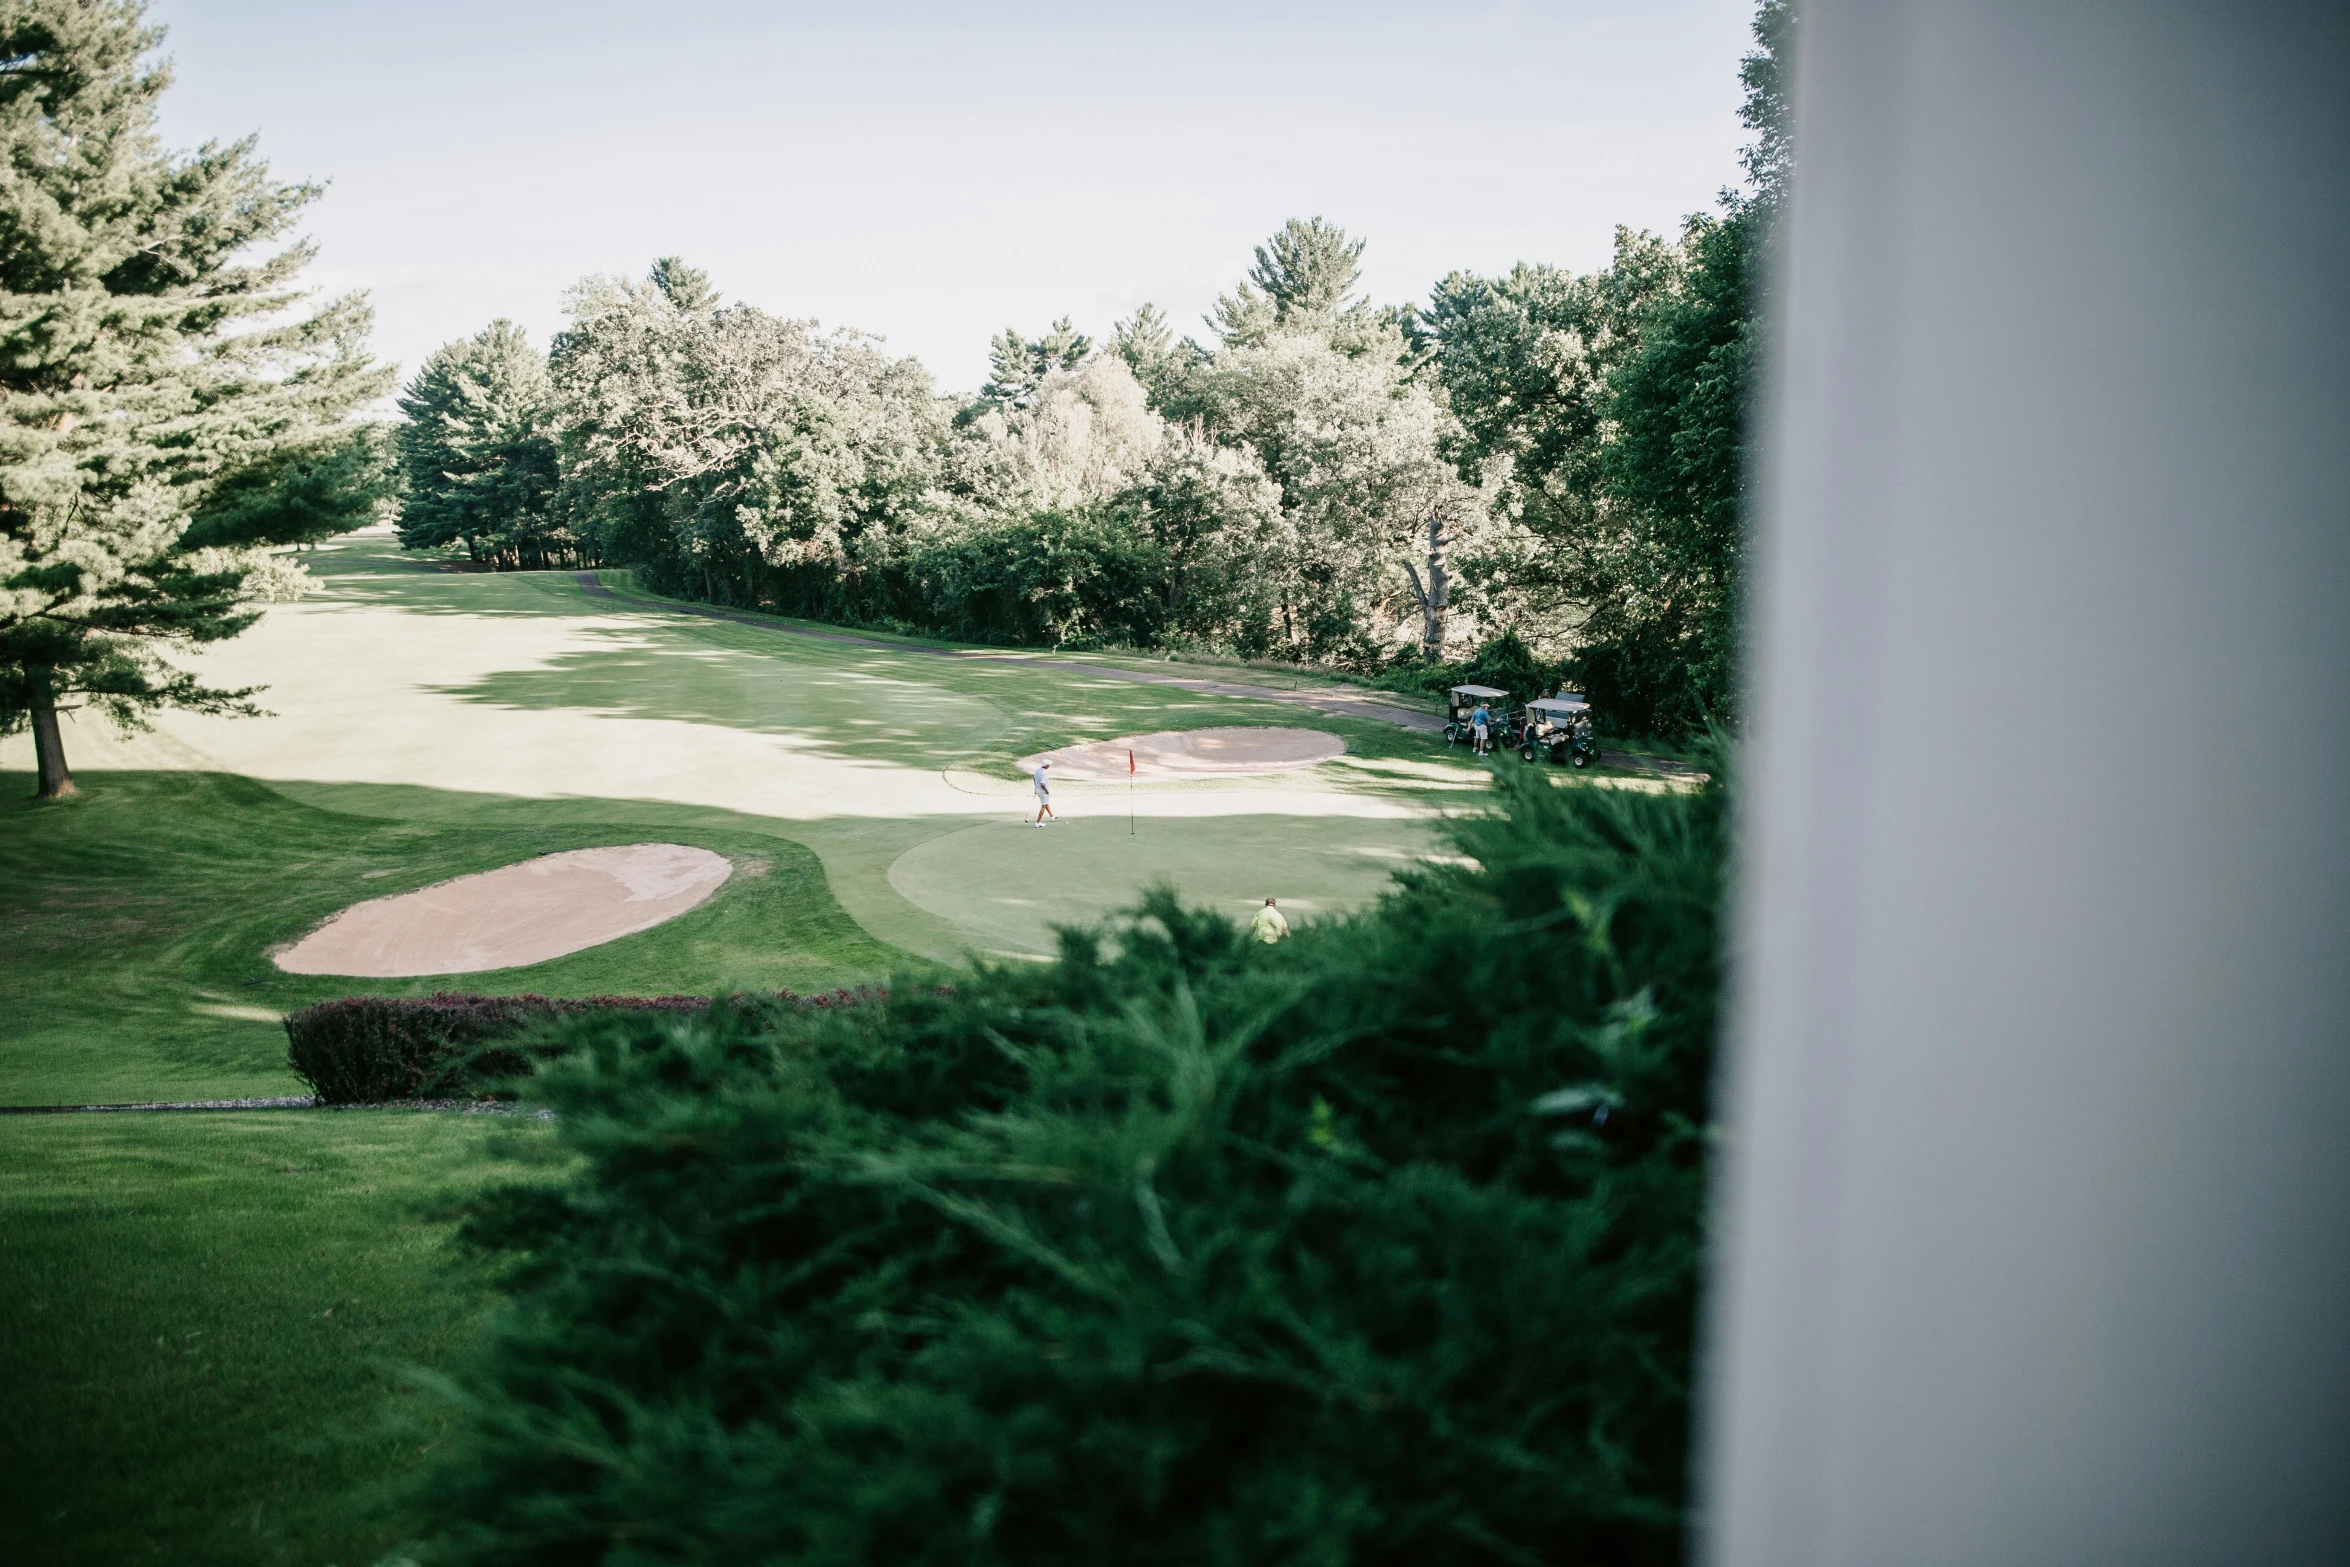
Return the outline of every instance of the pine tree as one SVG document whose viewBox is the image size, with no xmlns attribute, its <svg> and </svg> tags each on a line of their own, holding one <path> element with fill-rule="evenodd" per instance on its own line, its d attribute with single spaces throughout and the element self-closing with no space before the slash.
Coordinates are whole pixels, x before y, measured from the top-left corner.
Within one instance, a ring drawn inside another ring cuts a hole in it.
<svg viewBox="0 0 2350 1567">
<path fill-rule="evenodd" d="M 381 422 L 363 422 L 309 444 L 291 443 L 275 456 L 223 477 L 208 493 L 180 542 L 183 550 L 313 544 L 369 524 L 383 514 L 392 489 L 392 432 Z"/>
<path fill-rule="evenodd" d="M 301 241 L 254 262 L 239 257 L 285 234 L 319 187 L 272 183 L 250 139 L 175 156 L 158 145 L 155 106 L 170 80 L 139 0 L 13 0 L 0 18 L 0 395 L 0 728 L 30 721 L 43 797 L 73 793 L 57 718 L 60 708 L 95 705 L 127 725 L 159 706 L 251 713 L 250 692 L 209 688 L 158 654 L 236 635 L 256 618 L 248 582 L 260 562 L 249 546 L 304 531 L 287 500 L 310 488 L 353 514 L 355 439 L 346 415 L 389 388 L 365 353 L 370 311 L 354 296 L 303 313 L 297 279 L 314 252 Z M 209 504 L 219 540 L 197 547 L 190 526 Z"/>
<path fill-rule="evenodd" d="M 398 400 L 407 421 L 397 428 L 396 442 L 407 491 L 398 535 L 408 549 L 464 544 L 473 560 L 513 566 L 544 565 L 551 548 L 562 550 L 568 541 L 556 538 L 547 515 L 558 477 L 550 409 L 551 385 L 547 365 L 516 324 L 501 318 L 473 337 L 446 345 L 431 355 Z M 670 273 L 682 290 L 688 280 Z"/>
<path fill-rule="evenodd" d="M 1055 370 L 1074 371 L 1082 365 L 1092 352 L 1092 340 L 1074 329 L 1071 318 L 1065 316 L 1053 322 L 1044 338 L 1027 340 L 1017 330 L 1009 327 L 992 339 L 990 357 L 991 379 L 981 387 L 980 397 L 983 403 L 1006 409 L 1024 409 L 1040 383 Z"/>
<path fill-rule="evenodd" d="M 1080 367 L 1092 351 L 1092 340 L 1074 329 L 1071 318 L 1066 316 L 1053 321 L 1046 336 L 1031 345 L 1034 363 L 1041 374 L 1056 369 L 1072 371 Z"/>
<path fill-rule="evenodd" d="M 1331 323 L 1346 313 L 1365 308 L 1361 300 L 1348 298 L 1360 277 L 1360 259 L 1367 241 L 1350 238 L 1343 229 L 1318 216 L 1308 220 L 1290 219 L 1264 244 L 1254 248 L 1255 263 L 1235 293 L 1219 299 L 1211 320 L 1228 344 L 1257 343 L 1276 328 L 1304 328 Z"/>
<path fill-rule="evenodd" d="M 1255 263 L 1247 278 L 1273 302 L 1279 317 L 1335 315 L 1348 306 L 1349 297 L 1360 278 L 1360 259 L 1367 241 L 1349 237 L 1343 229 L 1318 216 L 1308 220 L 1290 219 L 1266 244 L 1255 247 Z"/>
<path fill-rule="evenodd" d="M 1227 347 L 1259 347 L 1275 335 L 1315 336 L 1354 358 L 1372 354 L 1401 359 L 1406 352 L 1405 331 L 1413 316 L 1409 307 L 1377 308 L 1353 291 L 1360 280 L 1360 260 L 1367 242 L 1318 216 L 1307 220 L 1291 219 L 1254 252 L 1255 261 L 1238 289 L 1218 300 L 1208 320 Z"/>
<path fill-rule="evenodd" d="M 656 258 L 649 275 L 651 283 L 677 310 L 690 314 L 716 310 L 720 297 L 706 272 L 687 264 L 678 256 Z"/>
<path fill-rule="evenodd" d="M 1130 317 L 1114 324 L 1112 346 L 1147 392 L 1155 408 L 1168 399 L 1187 352 L 1197 352 L 1191 345 L 1177 347 L 1168 318 L 1152 303 L 1145 303 Z"/>
<path fill-rule="evenodd" d="M 1173 337 L 1168 319 L 1154 304 L 1146 302 L 1130 317 L 1115 323 L 1113 330 L 1113 342 L 1117 352 L 1140 377 L 1145 366 L 1154 365 L 1173 353 Z"/>
</svg>

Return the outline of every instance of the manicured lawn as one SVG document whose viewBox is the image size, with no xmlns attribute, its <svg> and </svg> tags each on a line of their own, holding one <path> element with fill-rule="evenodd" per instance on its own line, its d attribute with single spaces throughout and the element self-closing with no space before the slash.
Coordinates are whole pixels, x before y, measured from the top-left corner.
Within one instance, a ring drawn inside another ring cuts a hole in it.
<svg viewBox="0 0 2350 1567">
<path fill-rule="evenodd" d="M 307 1002 L 361 991 L 707 992 L 733 986 L 811 991 L 882 978 L 913 956 L 1049 949 L 1053 922 L 1099 918 L 1159 879 L 1239 915 L 1269 892 L 1306 917 L 1375 896 L 1391 870 L 1438 846 L 1433 817 L 1478 800 L 1486 774 L 1420 733 L 1258 701 L 1117 680 L 1079 660 L 1063 670 L 853 646 L 585 595 L 567 572 L 499 577 L 415 572 L 379 539 L 318 552 L 323 590 L 203 657 L 209 679 L 264 688 L 268 719 L 162 716 L 154 733 L 121 739 L 85 722 L 68 732 L 80 797 L 34 803 L 24 738 L 8 739 L 0 779 L 0 1106 L 295 1095 L 279 1017 Z M 447 1364 L 491 1294 L 455 1257 L 429 1205 L 477 1178 L 485 1137 L 538 1138 L 535 1124 L 411 1112 L 0 1116 L 0 1563 L 376 1563 L 416 1529 L 407 1491 L 438 1429 L 431 1401 L 401 1390 L 397 1366 Z M 712 900 L 666 925 L 530 968 L 411 981 L 286 976 L 267 954 L 346 905 L 558 850 L 648 840 L 695 844 L 729 856 L 735 872 Z M 1179 784 L 1063 786 L 1064 828 L 1033 832 L 1019 756 L 1078 740 L 1228 723 L 1299 724 L 1344 735 L 1348 757 L 1304 774 Z"/>
<path fill-rule="evenodd" d="M 537 1139 L 536 1124 L 405 1112 L 0 1116 L 0 1562 L 336 1563 L 366 1567 L 415 1531 L 407 1485 L 438 1429 L 434 1404 L 401 1391 L 398 1367 L 447 1362 L 490 1299 L 426 1209 L 481 1173 L 474 1155 L 488 1136 Z M 449 984 L 556 993 L 706 991 L 733 984 L 813 990 L 880 976 L 903 957 L 862 932 L 829 896 L 817 857 L 801 845 L 715 811 L 686 824 L 596 823 L 590 806 L 500 818 L 495 801 L 445 802 L 425 820 L 324 809 L 239 777 L 194 771 L 88 772 L 74 801 L 36 804 L 23 773 L 0 778 L 0 1102 L 23 1104 L 298 1094 L 277 1016 L 308 1001 L 350 992 L 417 993 Z M 280 974 L 265 951 L 349 902 L 554 850 L 653 836 L 701 844 L 731 856 L 736 872 L 711 901 L 668 925 L 532 968 L 445 980 L 355 980 Z"/>
<path fill-rule="evenodd" d="M 444 1424 L 433 1399 L 403 1386 L 401 1367 L 450 1363 L 491 1296 L 426 1207 L 480 1175 L 472 1156 L 488 1136 L 537 1140 L 543 1127 L 494 1118 L 379 1111 L 8 1117 L 0 1121 L 0 1552 L 12 1567 L 139 1563 L 367 1567 L 417 1530 L 410 1485 Z"/>
<path fill-rule="evenodd" d="M 707 992 L 731 986 L 810 991 L 882 977 L 903 956 L 866 935 L 831 898 L 817 857 L 798 843 L 712 811 L 687 824 L 598 823 L 582 801 L 555 812 L 499 813 L 492 802 L 449 801 L 425 820 L 334 810 L 295 801 L 250 779 L 199 772 L 87 773 L 73 801 L 35 803 L 25 774 L 0 774 L 0 926 L 9 936 L 0 972 L 0 1104 L 82 1103 L 282 1095 L 304 1091 L 286 1069 L 282 1013 L 315 1000 L 352 993 L 417 994 L 445 988 L 561 994 Z M 282 974 L 266 954 L 350 903 L 563 849 L 649 838 L 693 843 L 729 855 L 736 870 L 709 902 L 660 927 L 532 967 L 437 979 L 370 980 Z M 425 816 L 413 789 L 403 803 Z"/>
<path fill-rule="evenodd" d="M 1115 679 L 1100 655 L 1043 666 L 988 656 L 946 659 L 913 645 L 875 648 L 684 614 L 660 602 L 590 597 L 570 572 L 497 575 L 419 572 L 382 538 L 359 537 L 311 556 L 321 590 L 201 657 L 204 673 L 221 684 L 263 687 L 267 719 L 161 715 L 154 734 L 119 741 L 94 722 L 72 725 L 68 752 L 86 780 L 105 771 L 183 769 L 239 775 L 328 812 L 457 828 L 621 825 L 674 835 L 685 826 L 757 827 L 806 846 L 822 864 L 832 895 L 862 929 L 890 946 L 951 962 L 966 948 L 1043 951 L 1036 932 L 1132 900 L 1164 867 L 1103 857 L 1076 878 L 1047 859 L 1012 867 L 1031 915 L 1006 926 L 966 897 L 909 896 L 936 879 L 891 876 L 898 860 L 936 836 L 1028 814 L 1019 757 L 1078 740 L 1222 724 L 1307 725 L 1345 738 L 1345 762 L 1277 777 L 1143 785 L 1130 802 L 1138 818 L 1283 818 L 1279 841 L 1298 867 L 1318 867 L 1380 820 L 1385 841 L 1481 787 L 1484 774 L 1425 733 L 1258 700 Z M 1125 818 L 1126 790 L 1071 788 L 1071 815 Z M 1310 896 L 1268 863 L 1266 892 Z M 30 765 L 20 736 L 0 746 L 9 767 Z M 1177 864 L 1179 887 L 1213 864 Z M 1260 845 L 1269 835 L 1243 830 L 1232 841 Z"/>
</svg>

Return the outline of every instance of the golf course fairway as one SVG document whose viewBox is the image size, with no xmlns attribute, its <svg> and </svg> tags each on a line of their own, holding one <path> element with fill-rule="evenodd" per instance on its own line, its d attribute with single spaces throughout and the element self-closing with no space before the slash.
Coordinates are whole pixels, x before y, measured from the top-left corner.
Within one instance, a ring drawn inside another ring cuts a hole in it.
<svg viewBox="0 0 2350 1567">
<path fill-rule="evenodd" d="M 192 662 L 212 684 L 256 687 L 269 717 L 228 719 L 173 713 L 128 737 L 85 715 L 64 735 L 80 794 L 34 802 L 28 740 L 0 741 L 0 1108 L 295 1097 L 281 1017 L 343 994 L 812 992 L 885 980 L 906 963 L 1049 953 L 1056 925 L 1101 922 L 1159 883 L 1242 921 L 1269 895 L 1304 922 L 1375 899 L 1396 871 L 1442 849 L 1441 816 L 1477 804 L 1488 776 L 1423 731 L 1327 709 L 1363 699 L 1323 687 L 1323 710 L 1232 693 L 1243 674 L 1209 669 L 1216 692 L 1164 683 L 1198 666 L 947 647 L 699 612 L 637 595 L 621 573 L 493 575 L 434 569 L 374 534 L 308 552 L 318 589 Z M 13 1561 L 283 1564 L 377 1561 L 421 1527 L 414 1487 L 447 1422 L 400 1370 L 448 1365 L 493 1294 L 451 1241 L 443 1197 L 484 1176 L 479 1149 L 543 1141 L 539 1123 L 390 1109 L 0 1116 L 0 1461 Z M 521 966 L 451 975 L 287 972 L 272 959 L 344 911 L 568 855 L 590 860 L 651 843 L 712 867 L 707 893 L 658 923 Z M 1023 756 L 1124 738 L 1236 726 L 1318 731 L 1265 740 L 1344 752 L 1277 774 L 1057 781 L 1057 823 L 1039 830 Z"/>
<path fill-rule="evenodd" d="M 1427 738 L 1382 722 L 1119 678 L 1113 659 L 969 653 L 709 618 L 628 594 L 591 596 L 571 572 L 488 574 L 429 569 L 375 533 L 309 553 L 319 589 L 197 661 L 208 681 L 263 688 L 264 719 L 164 713 L 153 731 L 124 738 L 93 717 L 68 725 L 67 752 L 93 793 L 110 769 L 193 770 L 254 779 L 284 799 L 374 818 L 513 828 L 610 823 L 639 835 L 698 826 L 753 827 L 810 849 L 841 907 L 876 942 L 934 960 L 1051 950 L 1053 924 L 1097 920 L 1159 881 L 1238 914 L 1268 894 L 1311 916 L 1375 897 L 1395 867 L 1435 848 L 1433 817 L 1483 785 L 1480 771 L 1439 761 Z M 1325 764 L 1264 776 L 1057 784 L 1058 829 L 1012 837 L 1036 804 L 1017 758 L 1060 746 L 1144 733 L 1237 725 L 1299 726 L 1336 736 L 1347 754 Z M 0 767 L 30 767 L 29 742 L 18 736 L 0 748 Z M 351 882 L 337 907 L 404 889 Z"/>
</svg>

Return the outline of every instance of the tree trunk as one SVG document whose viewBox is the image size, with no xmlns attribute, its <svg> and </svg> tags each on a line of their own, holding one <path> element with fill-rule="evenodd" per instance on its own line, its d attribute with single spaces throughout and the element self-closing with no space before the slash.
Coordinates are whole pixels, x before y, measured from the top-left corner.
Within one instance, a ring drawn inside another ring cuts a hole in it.
<svg viewBox="0 0 2350 1567">
<path fill-rule="evenodd" d="M 1428 518 L 1427 585 L 1420 593 L 1423 612 L 1423 657 L 1432 662 L 1441 661 L 1446 633 L 1446 615 L 1449 596 L 1449 548 L 1451 541 L 1448 509 L 1438 507 Z M 1415 577 L 1415 589 L 1421 587 Z"/>
<path fill-rule="evenodd" d="M 38 778 L 37 797 L 48 799 L 68 797 L 79 793 L 66 764 L 54 698 L 45 674 L 36 673 L 31 694 L 31 726 L 35 744 Z"/>
</svg>

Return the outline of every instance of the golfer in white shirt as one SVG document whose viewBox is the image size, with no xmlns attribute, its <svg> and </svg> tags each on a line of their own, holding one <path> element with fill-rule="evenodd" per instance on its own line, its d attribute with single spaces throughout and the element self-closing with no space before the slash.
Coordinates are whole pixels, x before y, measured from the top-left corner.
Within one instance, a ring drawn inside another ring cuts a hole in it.
<svg viewBox="0 0 2350 1567">
<path fill-rule="evenodd" d="M 1048 775 L 1051 763 L 1048 759 L 1039 763 L 1032 776 L 1034 791 L 1039 803 L 1038 815 L 1031 825 L 1039 827 L 1057 819 L 1051 805 Z"/>
</svg>

